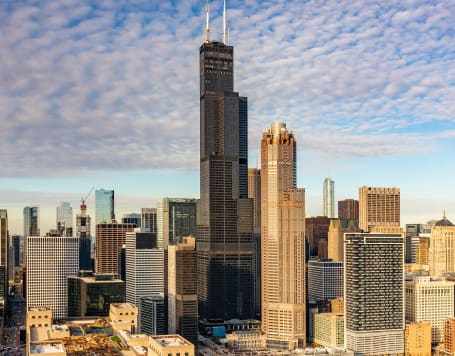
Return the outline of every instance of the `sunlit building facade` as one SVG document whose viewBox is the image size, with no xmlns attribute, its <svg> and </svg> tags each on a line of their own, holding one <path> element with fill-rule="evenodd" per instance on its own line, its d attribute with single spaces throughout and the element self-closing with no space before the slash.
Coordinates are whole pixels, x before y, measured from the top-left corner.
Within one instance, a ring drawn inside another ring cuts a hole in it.
<svg viewBox="0 0 455 356">
<path fill-rule="evenodd" d="M 323 187 L 323 216 L 325 216 L 331 218 L 335 218 L 335 185 L 334 181 L 329 178 L 325 178 L 324 180 Z"/>
</svg>

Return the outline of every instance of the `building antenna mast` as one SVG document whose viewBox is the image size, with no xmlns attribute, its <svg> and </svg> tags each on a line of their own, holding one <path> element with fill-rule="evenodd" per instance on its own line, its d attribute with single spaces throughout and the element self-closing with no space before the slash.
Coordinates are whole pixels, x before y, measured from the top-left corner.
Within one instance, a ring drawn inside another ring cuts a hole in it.
<svg viewBox="0 0 455 356">
<path fill-rule="evenodd" d="M 206 2 L 206 20 L 205 37 L 205 41 L 206 43 L 210 42 L 209 35 L 210 30 L 209 29 L 209 5 L 208 0 Z"/>
<path fill-rule="evenodd" d="M 222 34 L 223 38 L 223 42 L 226 46 L 227 44 L 227 31 L 226 14 L 226 0 L 224 0 L 223 17 L 223 32 Z"/>
</svg>

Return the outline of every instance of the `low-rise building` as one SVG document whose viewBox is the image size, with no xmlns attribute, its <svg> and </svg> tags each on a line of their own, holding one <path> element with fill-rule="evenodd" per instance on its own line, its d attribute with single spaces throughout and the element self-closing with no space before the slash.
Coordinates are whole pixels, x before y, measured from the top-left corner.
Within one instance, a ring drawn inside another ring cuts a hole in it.
<svg viewBox="0 0 455 356">
<path fill-rule="evenodd" d="M 151 336 L 149 339 L 149 347 L 151 352 L 150 356 L 174 356 L 178 355 L 183 356 L 194 356 L 194 345 L 181 336 L 177 334 L 171 335 L 163 335 Z"/>
<path fill-rule="evenodd" d="M 315 330 L 314 339 L 314 343 L 322 346 L 329 347 L 344 347 L 344 313 L 318 313 L 314 315 L 314 326 Z"/>
<path fill-rule="evenodd" d="M 431 323 L 427 321 L 423 321 L 421 322 L 406 324 L 405 329 L 405 355 L 431 355 Z"/>
</svg>

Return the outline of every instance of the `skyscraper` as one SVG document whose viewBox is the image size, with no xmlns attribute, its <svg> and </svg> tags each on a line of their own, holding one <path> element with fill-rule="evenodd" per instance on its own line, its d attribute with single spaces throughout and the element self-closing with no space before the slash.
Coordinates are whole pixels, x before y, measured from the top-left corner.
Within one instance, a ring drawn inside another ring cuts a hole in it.
<svg viewBox="0 0 455 356">
<path fill-rule="evenodd" d="M 23 210 L 24 235 L 24 239 L 28 236 L 39 236 L 40 234 L 40 223 L 39 206 L 26 206 Z"/>
<path fill-rule="evenodd" d="M 345 237 L 344 260 L 345 333 L 345 345 L 349 350 L 363 354 L 402 354 L 404 349 L 404 341 L 403 337 L 404 327 L 404 240 L 401 234 L 346 233 Z"/>
<path fill-rule="evenodd" d="M 141 229 L 146 230 L 150 232 L 157 232 L 157 215 L 156 208 L 142 208 L 141 213 Z"/>
<path fill-rule="evenodd" d="M 197 328 L 198 324 L 197 280 L 197 253 L 195 247 L 196 242 L 194 237 L 191 236 L 187 237 L 183 237 L 182 241 L 174 245 L 169 245 L 168 256 L 168 333 L 172 334 L 177 333 L 196 345 L 198 338 Z"/>
<path fill-rule="evenodd" d="M 114 190 L 108 190 L 100 189 L 95 191 L 95 220 L 96 225 L 105 222 L 110 222 L 115 219 L 114 204 Z"/>
<path fill-rule="evenodd" d="M 122 223 L 128 223 L 135 224 L 137 228 L 140 228 L 141 226 L 141 214 L 135 213 L 130 213 L 128 214 L 124 214 L 121 220 Z"/>
<path fill-rule="evenodd" d="M 248 198 L 253 199 L 253 222 L 254 230 L 253 234 L 254 256 L 254 279 L 255 283 L 254 294 L 256 316 L 261 314 L 261 174 L 261 170 L 256 168 L 248 168 Z"/>
<path fill-rule="evenodd" d="M 67 295 L 67 277 L 78 273 L 79 268 L 78 263 L 78 238 L 72 237 L 52 237 L 28 236 L 26 242 L 27 269 L 26 288 L 27 294 L 26 299 L 27 305 L 27 309 L 32 306 L 47 306 L 51 307 L 54 319 L 66 318 L 68 316 Z"/>
<path fill-rule="evenodd" d="M 325 216 L 331 218 L 335 218 L 335 192 L 334 181 L 329 178 L 325 178 L 324 180 L 323 187 L 323 216 Z"/>
<path fill-rule="evenodd" d="M 400 226 L 400 188 L 390 188 L 368 187 L 364 186 L 359 188 L 359 227 L 366 232 L 371 232 L 374 227 L 387 227 L 391 226 L 398 227 Z"/>
<path fill-rule="evenodd" d="M 8 252 L 9 242 L 8 219 L 7 209 L 0 209 L 0 271 L 0 298 L 2 298 L 6 301 L 7 297 L 8 285 Z"/>
<path fill-rule="evenodd" d="M 252 202 L 247 197 L 248 144 L 247 139 L 247 98 L 239 95 L 234 89 L 233 47 L 227 44 L 225 35 L 223 43 L 208 40 L 208 10 L 207 12 L 206 40 L 200 48 L 200 210 L 201 214 L 198 227 L 198 285 L 199 313 L 201 319 L 211 319 L 226 320 L 232 318 L 251 318 L 254 314 L 253 246 L 252 239 L 253 226 L 252 215 Z"/>
<path fill-rule="evenodd" d="M 166 249 L 167 249 L 168 245 L 173 245 L 179 242 L 182 237 L 196 234 L 196 214 L 197 210 L 196 205 L 196 199 L 180 198 L 165 198 L 157 204 L 157 214 L 158 240 L 160 245 Z"/>
<path fill-rule="evenodd" d="M 344 234 L 349 233 L 360 232 L 357 220 L 348 220 L 339 218 L 337 219 L 331 219 L 330 222 L 328 234 L 328 258 L 337 261 L 344 261 Z"/>
<path fill-rule="evenodd" d="M 83 198 L 80 207 L 80 214 L 77 214 L 76 219 L 77 236 L 79 239 L 79 266 L 80 270 L 93 270 L 91 259 L 91 220 L 90 216 L 86 214 L 87 207 Z"/>
<path fill-rule="evenodd" d="M 262 243 L 262 326 L 266 335 L 268 348 L 291 349 L 304 346 L 306 337 L 305 333 L 306 325 L 305 310 L 306 306 L 305 287 L 305 191 L 296 187 L 296 143 L 293 133 L 288 131 L 284 123 L 274 122 L 270 128 L 264 132 L 261 144 L 261 205 Z"/>
<path fill-rule="evenodd" d="M 120 250 L 125 243 L 125 236 L 127 232 L 131 232 L 135 229 L 135 224 L 120 224 L 115 221 L 101 223 L 96 226 L 96 258 L 95 269 L 96 273 L 106 273 L 117 274 L 119 270 L 118 267 L 119 256 Z"/>
<path fill-rule="evenodd" d="M 308 300 L 314 302 L 325 301 L 337 298 L 338 297 L 343 297 L 343 262 L 339 261 L 334 261 L 327 259 L 322 259 L 320 260 L 312 260 L 308 261 L 307 266 L 308 280 L 307 284 L 308 288 Z"/>
<path fill-rule="evenodd" d="M 359 220 L 359 202 L 358 200 L 350 199 L 346 199 L 338 201 L 338 219 L 354 220 L 358 222 Z"/>
<path fill-rule="evenodd" d="M 69 202 L 62 202 L 61 205 L 56 208 L 56 213 L 57 233 L 61 236 L 73 237 L 73 210 Z"/>
<path fill-rule="evenodd" d="M 428 262 L 429 262 L 430 275 L 435 276 L 441 276 L 447 273 L 455 273 L 455 225 L 449 220 L 448 220 L 444 214 L 443 218 L 435 223 L 431 231 L 431 236 L 429 240 Z"/>
</svg>

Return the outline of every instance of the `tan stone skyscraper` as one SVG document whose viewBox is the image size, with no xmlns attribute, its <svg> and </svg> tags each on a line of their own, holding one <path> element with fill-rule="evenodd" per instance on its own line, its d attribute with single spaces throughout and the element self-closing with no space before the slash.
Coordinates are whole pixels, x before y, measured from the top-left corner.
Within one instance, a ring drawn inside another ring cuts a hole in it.
<svg viewBox="0 0 455 356">
<path fill-rule="evenodd" d="M 305 328 L 306 319 L 305 314 L 306 300 L 305 293 L 305 189 L 296 188 L 296 143 L 293 133 L 288 131 L 284 123 L 272 123 L 271 129 L 265 130 L 261 143 L 261 202 L 262 246 L 262 324 L 267 340 L 267 344 L 269 348 L 291 349 L 304 346 L 306 337 Z"/>
<path fill-rule="evenodd" d="M 455 272 L 455 249 L 454 245 L 455 241 L 455 225 L 447 219 L 444 212 L 443 218 L 437 222 L 435 224 L 432 228 L 429 243 L 428 259 L 430 274 L 432 276 L 441 276 L 447 273 Z"/>
<path fill-rule="evenodd" d="M 359 188 L 359 227 L 366 232 L 371 232 L 374 227 L 400 227 L 400 188 L 391 188 L 369 187 L 364 186 Z"/>
</svg>

